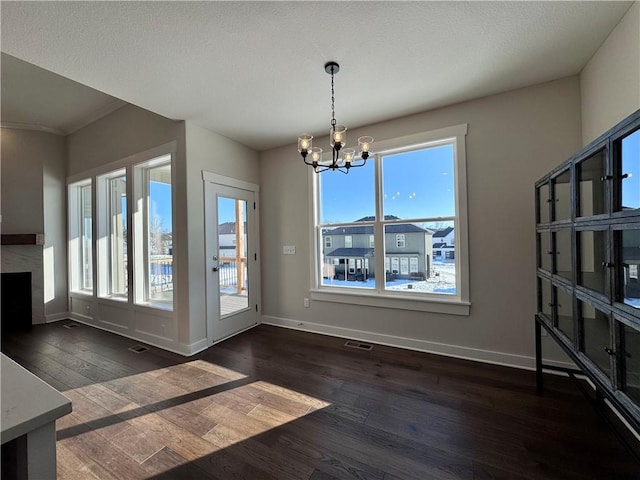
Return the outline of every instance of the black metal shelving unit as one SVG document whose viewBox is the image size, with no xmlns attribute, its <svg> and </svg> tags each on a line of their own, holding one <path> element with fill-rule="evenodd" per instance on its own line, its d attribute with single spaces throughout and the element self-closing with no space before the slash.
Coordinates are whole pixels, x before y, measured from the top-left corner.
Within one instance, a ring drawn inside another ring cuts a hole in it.
<svg viewBox="0 0 640 480">
<path fill-rule="evenodd" d="M 535 318 L 537 391 L 543 392 L 543 369 L 561 370 L 572 376 L 578 373 L 585 375 L 596 387 L 596 400 L 603 405 L 606 398 L 636 432 L 640 433 L 640 110 L 638 110 L 536 182 L 537 311 Z M 543 363 L 541 339 L 543 329 L 557 342 L 577 366 L 578 370 L 558 368 Z"/>
</svg>

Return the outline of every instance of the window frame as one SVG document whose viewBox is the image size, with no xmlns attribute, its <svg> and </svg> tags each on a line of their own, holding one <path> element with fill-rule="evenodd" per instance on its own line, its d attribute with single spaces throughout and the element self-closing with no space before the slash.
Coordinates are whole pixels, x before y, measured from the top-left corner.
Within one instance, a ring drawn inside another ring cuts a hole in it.
<svg viewBox="0 0 640 480">
<path fill-rule="evenodd" d="M 68 254 L 69 288 L 70 292 L 88 295 L 94 295 L 95 286 L 94 249 L 95 251 L 94 232 L 95 225 L 94 218 L 95 212 L 94 185 L 91 177 L 67 184 L 68 206 L 68 219 L 67 223 L 68 235 Z M 84 192 L 88 187 L 91 213 L 90 238 L 89 236 L 90 252 L 89 257 L 91 288 L 85 288 L 86 278 L 84 268 L 86 257 L 84 249 L 85 233 L 83 222 Z"/>
<path fill-rule="evenodd" d="M 312 200 L 310 204 L 310 251 L 314 253 L 311 258 L 310 295 L 313 300 L 388 308 L 443 313 L 458 315 L 469 315 L 470 310 L 469 283 L 468 216 L 467 205 L 466 144 L 467 124 L 463 124 L 376 142 L 375 152 L 369 160 L 375 162 L 376 220 L 374 224 L 374 236 L 384 240 L 384 225 L 388 222 L 382 221 L 382 182 L 380 165 L 383 156 L 449 144 L 453 145 L 453 155 L 455 182 L 455 216 L 452 220 L 456 234 L 456 295 L 408 293 L 384 289 L 384 282 L 379 281 L 374 289 L 334 287 L 322 284 L 321 271 L 321 246 L 318 242 L 318 224 L 320 217 L 320 196 L 318 174 L 309 171 L 308 176 Z M 383 250 L 375 257 L 376 271 L 384 271 L 387 254 Z M 321 175 L 330 175 L 336 172 L 328 172 Z"/>
<path fill-rule="evenodd" d="M 134 202 L 142 207 L 133 213 L 133 222 L 134 228 L 133 232 L 134 264 L 133 272 L 135 285 L 134 292 L 134 303 L 138 305 L 153 306 L 164 309 L 171 310 L 175 301 L 175 273 L 172 273 L 172 300 L 165 300 L 151 297 L 150 244 L 150 233 L 149 229 L 150 215 L 150 182 L 151 170 L 160 167 L 169 166 L 171 170 L 171 200 L 173 213 L 174 197 L 174 174 L 173 155 L 169 153 L 133 164 L 133 180 L 134 184 L 133 195 Z M 172 271 L 175 272 L 175 256 L 172 252 Z M 171 220 L 173 234 L 174 227 L 173 214 Z"/>
</svg>

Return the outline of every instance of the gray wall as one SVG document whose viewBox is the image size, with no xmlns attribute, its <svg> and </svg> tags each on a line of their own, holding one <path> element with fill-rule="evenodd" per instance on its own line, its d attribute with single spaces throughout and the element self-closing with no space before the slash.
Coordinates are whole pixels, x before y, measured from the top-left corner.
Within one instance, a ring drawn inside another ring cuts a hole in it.
<svg viewBox="0 0 640 480">
<path fill-rule="evenodd" d="M 294 144 L 265 152 L 261 156 L 263 280 L 263 321 L 276 324 L 291 325 L 302 321 L 309 330 L 349 333 L 359 337 L 375 338 L 379 341 L 467 357 L 517 365 L 533 366 L 533 316 L 535 312 L 535 273 L 534 182 L 581 147 L 580 91 L 579 77 L 565 79 L 517 90 L 358 129 L 350 135 L 355 139 L 366 132 L 378 140 L 382 140 L 464 123 L 468 123 L 467 152 L 471 298 L 471 311 L 468 317 L 313 301 L 310 308 L 303 308 L 303 298 L 309 296 L 311 272 L 310 252 L 311 236 L 308 219 L 310 210 L 309 168 L 303 165 Z M 283 257 L 281 247 L 286 244 L 296 246 L 296 255 Z M 553 349 L 548 355 L 559 360 L 565 359 Z M 501 243 L 500 255 L 494 255 L 496 242 Z"/>
<path fill-rule="evenodd" d="M 188 242 L 189 264 L 190 339 L 192 343 L 201 342 L 207 338 L 206 323 L 206 297 L 205 270 L 207 263 L 205 257 L 204 190 L 202 174 L 203 170 L 255 184 L 259 183 L 259 168 L 258 153 L 228 138 L 198 126 L 191 122 L 186 122 L 187 189 L 186 194 L 188 209 L 185 215 L 188 220 L 189 238 Z"/>
<path fill-rule="evenodd" d="M 45 233 L 45 246 L 28 246 L 2 247 L 2 259 L 3 271 L 32 271 L 34 323 L 42 323 L 46 320 L 54 320 L 67 311 L 67 267 L 65 186 L 66 152 L 64 137 L 44 132 L 1 128 L 2 153 L 1 182 L 2 234 L 29 233 Z"/>
<path fill-rule="evenodd" d="M 174 223 L 173 241 L 174 247 L 174 279 L 177 295 L 172 313 L 146 309 L 133 305 L 106 299 L 88 298 L 80 294 L 71 293 L 70 310 L 78 319 L 135 338 L 182 353 L 192 353 L 189 323 L 189 294 L 188 249 L 184 246 L 188 245 L 187 204 L 187 170 L 185 156 L 185 122 L 171 120 L 132 105 L 127 105 L 67 136 L 68 158 L 68 175 L 78 178 L 131 156 L 174 141 L 176 148 L 173 177 L 174 203 L 173 207 Z"/>
<path fill-rule="evenodd" d="M 582 103 L 582 140 L 585 145 L 640 108 L 640 2 L 636 1 L 586 66 L 581 75 Z"/>
</svg>

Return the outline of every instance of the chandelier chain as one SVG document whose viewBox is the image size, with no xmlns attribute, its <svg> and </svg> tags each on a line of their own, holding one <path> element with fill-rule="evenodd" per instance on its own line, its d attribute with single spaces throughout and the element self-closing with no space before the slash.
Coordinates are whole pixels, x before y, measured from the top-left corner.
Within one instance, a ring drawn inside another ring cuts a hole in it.
<svg viewBox="0 0 640 480">
<path fill-rule="evenodd" d="M 334 90 L 334 76 L 333 69 L 332 67 L 331 74 L 331 102 L 332 116 L 331 125 L 334 126 L 336 125 L 335 113 L 335 109 L 334 104 L 335 104 L 335 100 L 334 95 L 335 97 Z"/>
</svg>

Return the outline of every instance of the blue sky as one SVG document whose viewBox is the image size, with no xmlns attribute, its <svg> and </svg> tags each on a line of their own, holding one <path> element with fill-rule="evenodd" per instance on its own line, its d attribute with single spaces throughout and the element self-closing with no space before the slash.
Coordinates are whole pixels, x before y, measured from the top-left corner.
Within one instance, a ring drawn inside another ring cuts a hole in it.
<svg viewBox="0 0 640 480">
<path fill-rule="evenodd" d="M 385 215 L 393 215 L 402 218 L 453 216 L 455 212 L 454 194 L 453 145 L 445 145 L 417 151 L 386 156 L 383 160 L 383 206 Z M 319 179 L 323 202 L 321 223 L 351 222 L 363 217 L 375 215 L 374 178 L 374 161 L 369 161 L 364 167 L 351 169 L 348 175 L 330 171 L 321 174 Z M 623 182 L 623 206 L 640 209 L 640 130 L 622 140 L 623 172 L 631 175 Z M 159 215 L 164 221 L 164 227 L 168 232 L 171 227 L 171 186 L 153 181 L 151 185 L 152 205 L 152 215 Z M 219 205 L 219 223 L 235 221 L 234 200 L 224 198 Z"/>
<path fill-rule="evenodd" d="M 394 215 L 400 218 L 455 216 L 453 145 L 445 145 L 411 152 L 390 155 L 383 158 L 383 205 L 384 215 Z M 374 161 L 369 161 L 364 167 L 351 169 L 348 175 L 330 171 L 320 174 L 320 187 L 323 200 L 321 222 L 326 223 L 351 222 L 363 217 L 375 215 L 374 178 Z"/>
<path fill-rule="evenodd" d="M 152 181 L 150 184 L 150 195 L 151 199 L 150 206 L 150 217 L 158 216 L 162 219 L 163 229 L 168 232 L 171 232 L 171 217 L 172 213 L 171 206 L 171 185 L 165 183 Z"/>
<path fill-rule="evenodd" d="M 630 208 L 640 208 L 640 130 L 625 138 L 622 142 L 622 159 L 623 157 L 622 174 L 626 173 L 630 176 L 623 180 L 622 199 L 622 206 Z"/>
</svg>

